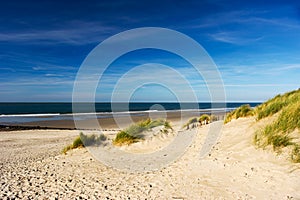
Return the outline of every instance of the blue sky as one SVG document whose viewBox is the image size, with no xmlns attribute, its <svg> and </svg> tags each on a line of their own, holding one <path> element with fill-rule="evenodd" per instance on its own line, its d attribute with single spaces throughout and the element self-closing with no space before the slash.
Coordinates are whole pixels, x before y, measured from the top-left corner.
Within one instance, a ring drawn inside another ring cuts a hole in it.
<svg viewBox="0 0 300 200">
<path fill-rule="evenodd" d="M 172 29 L 186 34 L 201 44 L 213 59 L 220 71 L 226 91 L 227 101 L 263 101 L 277 94 L 300 88 L 300 3 L 296 1 L 224 1 L 217 0 L 207 1 L 78 1 L 12 1 L 2 2 L 0 8 L 0 102 L 61 102 L 68 102 L 72 100 L 73 85 L 77 72 L 83 61 L 92 49 L 108 37 L 129 29 L 143 27 L 162 27 Z M 130 53 L 117 59 L 107 70 L 96 95 L 96 101 L 110 101 L 113 88 L 122 75 L 135 66 L 145 63 L 159 63 L 170 66 L 177 70 L 184 75 L 196 92 L 199 101 L 210 101 L 209 94 L 202 78 L 196 76 L 188 63 L 177 56 L 166 52 L 148 49 Z M 174 101 L 174 95 L 168 88 L 152 84 L 140 86 L 130 98 L 134 101 Z M 147 80 L 147 76 L 154 76 L 158 79 L 167 79 L 172 83 L 176 84 L 176 78 L 160 72 L 157 67 L 153 66 L 157 73 L 152 74 L 146 71 L 140 71 L 135 75 L 131 74 L 131 79 L 135 77 L 141 77 Z M 123 101 L 121 92 L 118 100 Z M 128 82 L 124 81 L 125 87 Z"/>
</svg>

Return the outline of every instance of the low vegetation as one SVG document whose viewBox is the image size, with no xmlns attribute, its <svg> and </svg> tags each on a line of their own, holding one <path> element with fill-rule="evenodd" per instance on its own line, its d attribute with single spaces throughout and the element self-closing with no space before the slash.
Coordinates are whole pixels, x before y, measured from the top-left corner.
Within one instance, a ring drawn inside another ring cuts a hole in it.
<svg viewBox="0 0 300 200">
<path fill-rule="evenodd" d="M 198 123 L 199 119 L 196 117 L 192 117 L 194 118 L 190 118 L 187 123 L 183 125 L 183 128 L 185 128 L 189 129 L 190 127 L 190 125 L 195 126 L 195 123 Z"/>
<path fill-rule="evenodd" d="M 62 151 L 62 153 L 66 154 L 66 152 L 72 149 L 81 148 L 87 146 L 98 145 L 102 143 L 102 142 L 106 140 L 106 136 L 104 134 L 96 135 L 97 134 L 86 135 L 81 132 L 79 136 L 73 141 L 73 143 L 65 147 Z"/>
<path fill-rule="evenodd" d="M 283 147 L 292 146 L 291 159 L 295 162 L 300 162 L 299 135 L 299 131 L 297 135 L 291 136 L 291 133 L 296 130 L 300 131 L 300 90 L 287 93 L 281 96 L 279 95 L 258 107 L 258 114 L 257 119 L 259 120 L 268 116 L 271 116 L 278 112 L 278 117 L 270 124 L 269 124 L 261 130 L 256 131 L 254 139 L 255 144 L 260 147 L 265 147 L 271 145 L 274 150 L 280 151 Z M 296 140 L 298 137 L 298 143 Z"/>
<path fill-rule="evenodd" d="M 204 122 L 208 123 L 211 119 L 211 116 L 207 115 L 208 114 L 204 114 L 200 116 L 199 120 L 201 123 Z"/>
<path fill-rule="evenodd" d="M 286 93 L 282 95 L 278 95 L 271 99 L 259 105 L 253 109 L 248 105 L 244 105 L 233 111 L 226 116 L 225 123 L 229 122 L 233 119 L 237 119 L 240 117 L 255 116 L 258 121 L 270 116 L 276 115 L 275 119 L 267 125 L 261 129 L 256 131 L 254 137 L 254 142 L 256 146 L 263 148 L 270 146 L 272 147 L 274 151 L 280 153 L 284 147 L 289 147 L 291 154 L 291 160 L 295 162 L 300 162 L 300 137 L 299 133 L 300 127 L 300 89 L 294 91 Z"/>
<path fill-rule="evenodd" d="M 157 120 L 152 120 L 148 118 L 149 119 L 144 120 L 132 125 L 125 129 L 118 132 L 114 140 L 113 139 L 113 144 L 118 146 L 123 145 L 128 145 L 139 141 L 143 139 L 144 135 L 143 134 L 144 131 L 147 131 L 155 127 L 162 126 L 163 126 L 163 128 L 160 132 L 167 133 L 173 130 L 169 122 L 161 119 Z"/>
<path fill-rule="evenodd" d="M 187 123 L 183 125 L 183 128 L 187 128 L 187 129 L 191 128 L 195 128 L 198 124 L 199 123 L 201 122 L 201 125 L 205 125 L 205 123 L 207 124 L 214 121 L 217 121 L 218 119 L 217 117 L 213 115 L 204 114 L 199 117 L 200 118 L 194 117 L 189 119 Z"/>
<path fill-rule="evenodd" d="M 218 121 L 219 120 L 217 116 L 213 115 L 210 116 L 210 120 L 211 122 Z"/>
<path fill-rule="evenodd" d="M 266 117 L 271 116 L 276 113 L 280 111 L 289 105 L 299 102 L 300 98 L 300 91 L 299 89 L 294 91 L 286 93 L 282 95 L 278 95 L 275 97 L 258 106 L 257 105 L 256 111 L 257 115 L 257 119 L 259 120 Z"/>
<path fill-rule="evenodd" d="M 243 117 L 253 116 L 255 113 L 253 108 L 251 108 L 249 104 L 244 104 L 246 105 L 243 105 L 236 109 L 226 115 L 224 123 L 227 123 L 234 119 L 237 119 Z"/>
<path fill-rule="evenodd" d="M 291 157 L 292 161 L 299 163 L 300 163 L 300 148 L 299 144 L 294 144 L 293 150 L 291 154 Z"/>
</svg>

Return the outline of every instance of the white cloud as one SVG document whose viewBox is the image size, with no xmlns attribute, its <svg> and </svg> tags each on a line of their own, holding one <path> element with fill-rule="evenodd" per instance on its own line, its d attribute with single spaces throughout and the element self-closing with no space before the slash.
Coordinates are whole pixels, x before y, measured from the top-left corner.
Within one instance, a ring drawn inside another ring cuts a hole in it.
<svg viewBox="0 0 300 200">
<path fill-rule="evenodd" d="M 299 29 L 300 27 L 299 21 L 296 19 L 288 18 L 284 16 L 275 18 L 275 17 L 271 18 L 265 17 L 269 12 L 273 12 L 275 11 L 263 10 L 235 10 L 228 12 L 224 12 L 214 13 L 205 17 L 188 22 L 188 25 L 184 26 L 187 28 L 196 28 L 194 29 L 203 28 L 210 28 L 219 27 L 225 25 L 233 24 L 247 26 L 257 25 L 266 26 L 276 26 L 288 28 Z M 290 13 L 288 10 L 283 13 Z"/>
<path fill-rule="evenodd" d="M 219 33 L 209 34 L 209 35 L 211 38 L 217 41 L 239 45 L 242 45 L 251 43 L 256 42 L 264 38 L 263 36 L 259 37 L 249 37 L 243 36 L 243 32 L 217 32 Z"/>
<path fill-rule="evenodd" d="M 105 26 L 99 23 L 83 22 L 77 21 L 59 28 L 54 29 L 42 30 L 37 30 L 22 32 L 17 31 L 15 32 L 0 33 L 0 42 L 20 42 L 24 43 L 24 42 L 36 44 L 45 44 L 49 45 L 54 44 L 64 44 L 77 45 L 88 44 L 97 42 L 101 42 L 106 36 L 117 29 L 112 27 Z"/>
</svg>

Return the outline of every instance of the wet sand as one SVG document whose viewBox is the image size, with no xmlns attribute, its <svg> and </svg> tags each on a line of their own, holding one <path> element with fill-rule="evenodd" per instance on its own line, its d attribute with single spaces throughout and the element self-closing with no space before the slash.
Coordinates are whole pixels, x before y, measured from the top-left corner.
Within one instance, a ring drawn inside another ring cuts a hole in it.
<svg viewBox="0 0 300 200">
<path fill-rule="evenodd" d="M 145 112 L 140 115 L 131 115 L 130 117 L 126 116 L 117 116 L 114 120 L 113 116 L 109 118 L 100 118 L 97 120 L 100 125 L 94 124 L 93 120 L 83 120 L 82 122 L 85 126 L 76 127 L 79 129 L 98 129 L 105 130 L 103 129 L 114 130 L 118 130 L 125 127 L 129 124 L 143 120 L 149 118 L 149 117 L 155 119 L 161 118 L 166 119 L 169 121 L 180 122 L 182 119 L 184 124 L 190 117 L 200 116 L 200 112 L 182 111 L 170 111 L 165 113 L 157 112 L 149 113 L 151 112 Z M 13 124 L 10 126 L 16 126 L 31 127 L 35 129 L 44 128 L 48 128 L 71 129 L 76 129 L 75 125 L 73 120 L 44 120 L 46 121 L 29 122 L 27 123 Z M 224 112 L 219 112 L 214 115 L 223 120 Z M 108 115 L 110 114 L 105 114 Z"/>
</svg>

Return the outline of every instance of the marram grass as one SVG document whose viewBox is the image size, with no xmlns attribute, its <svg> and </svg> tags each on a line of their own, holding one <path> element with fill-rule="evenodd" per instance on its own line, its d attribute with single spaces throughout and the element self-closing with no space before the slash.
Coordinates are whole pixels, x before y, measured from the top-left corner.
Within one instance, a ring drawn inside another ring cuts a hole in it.
<svg viewBox="0 0 300 200">
<path fill-rule="evenodd" d="M 102 142 L 106 140 L 106 136 L 103 134 L 95 135 L 97 134 L 86 135 L 81 132 L 79 136 L 74 139 L 73 143 L 65 147 L 62 151 L 62 153 L 66 154 L 66 152 L 72 149 L 81 148 L 87 146 L 98 145 L 102 143 Z"/>
<path fill-rule="evenodd" d="M 278 95 L 271 99 L 259 105 L 253 109 L 248 105 L 244 105 L 231 112 L 226 115 L 225 123 L 229 122 L 233 119 L 237 119 L 240 117 L 255 116 L 257 120 L 272 116 L 277 113 L 277 116 L 275 120 L 261 129 L 256 131 L 254 137 L 254 142 L 256 146 L 263 148 L 270 146 L 276 151 L 279 152 L 285 147 L 291 147 L 291 153 L 290 157 L 293 162 L 300 162 L 300 132 L 299 134 L 300 126 L 300 89 L 293 91 L 289 92 L 282 95 Z M 296 130 L 297 135 L 291 135 Z"/>
<path fill-rule="evenodd" d="M 226 117 L 224 123 L 227 123 L 234 119 L 237 119 L 243 117 L 253 116 L 255 113 L 253 108 L 251 108 L 249 104 L 244 104 L 246 105 L 243 105 L 238 108 L 227 114 L 226 113 Z"/>
<path fill-rule="evenodd" d="M 126 145 L 128 145 L 139 141 L 143 139 L 144 135 L 143 136 L 143 132 L 151 129 L 155 127 L 162 126 L 164 127 L 161 132 L 166 133 L 173 130 L 169 122 L 161 119 L 156 120 L 152 120 L 148 118 L 148 119 L 139 122 L 135 124 L 133 124 L 127 128 L 118 132 L 114 140 L 113 139 L 113 144 L 117 146 Z"/>
<path fill-rule="evenodd" d="M 288 93 L 281 96 L 277 96 L 267 102 L 267 104 L 260 106 L 257 119 L 259 120 L 263 117 L 270 116 L 278 112 L 278 116 L 273 123 L 267 125 L 261 130 L 256 131 L 254 141 L 257 146 L 264 147 L 271 145 L 274 150 L 279 150 L 284 147 L 292 146 L 291 159 L 295 162 L 300 162 L 300 156 L 299 143 L 295 139 L 300 137 L 300 134 L 298 137 L 294 138 L 289 135 L 296 130 L 300 130 L 300 91 L 299 90 Z M 280 109 L 276 107 L 280 105 Z"/>
</svg>

